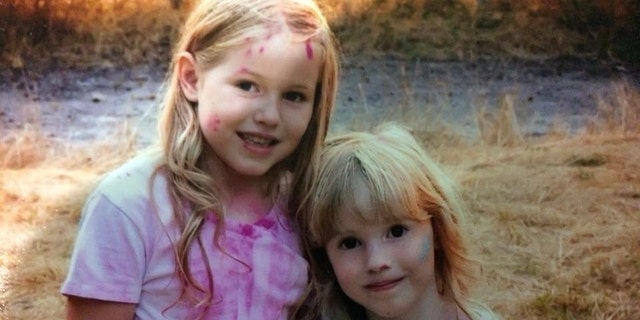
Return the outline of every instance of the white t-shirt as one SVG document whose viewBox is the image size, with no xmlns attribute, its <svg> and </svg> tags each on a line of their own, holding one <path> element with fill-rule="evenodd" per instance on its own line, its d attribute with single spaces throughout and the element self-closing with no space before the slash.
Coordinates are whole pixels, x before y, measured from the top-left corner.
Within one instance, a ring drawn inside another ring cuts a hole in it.
<svg viewBox="0 0 640 320">
<path fill-rule="evenodd" d="M 197 317 L 203 309 L 194 307 L 185 300 L 178 300 L 183 290 L 176 272 L 174 245 L 178 242 L 180 231 L 174 218 L 168 194 L 166 177 L 162 173 L 157 175 L 153 185 L 153 206 L 149 183 L 157 161 L 148 156 L 140 156 L 108 174 L 88 199 L 84 208 L 67 278 L 61 289 L 62 294 L 96 299 L 137 304 L 135 319 L 192 319 Z M 217 222 L 212 214 L 207 217 L 200 233 L 214 279 L 214 302 L 202 319 L 286 319 L 289 307 L 300 297 L 306 285 L 308 264 L 302 257 L 299 240 L 290 222 L 277 205 L 264 218 L 252 224 L 227 221 L 220 242 L 228 254 L 223 253 L 214 245 L 214 230 Z M 207 286 L 206 264 L 198 246 L 190 248 L 190 265 L 193 276 Z"/>
</svg>

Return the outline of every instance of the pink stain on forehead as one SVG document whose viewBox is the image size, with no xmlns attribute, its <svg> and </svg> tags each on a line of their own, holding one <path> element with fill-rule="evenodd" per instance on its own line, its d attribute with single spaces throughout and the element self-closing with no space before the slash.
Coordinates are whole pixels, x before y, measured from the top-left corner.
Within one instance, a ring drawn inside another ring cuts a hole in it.
<svg viewBox="0 0 640 320">
<path fill-rule="evenodd" d="M 313 49 L 311 45 L 311 41 L 309 40 L 307 40 L 305 44 L 307 57 L 310 60 L 314 59 L 313 58 L 314 52 L 313 54 Z"/>
</svg>

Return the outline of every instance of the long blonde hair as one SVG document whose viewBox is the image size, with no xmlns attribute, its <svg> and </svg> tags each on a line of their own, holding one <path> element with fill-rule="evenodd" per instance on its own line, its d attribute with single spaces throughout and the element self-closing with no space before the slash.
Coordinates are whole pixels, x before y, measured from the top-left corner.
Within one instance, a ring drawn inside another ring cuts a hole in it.
<svg viewBox="0 0 640 320">
<path fill-rule="evenodd" d="M 434 253 L 436 285 L 439 293 L 450 298 L 473 319 L 477 319 L 476 304 L 469 296 L 470 282 L 476 277 L 475 261 L 469 257 L 464 230 L 467 213 L 453 183 L 436 162 L 432 160 L 422 146 L 406 128 L 394 123 L 385 123 L 372 132 L 353 132 L 330 138 L 322 152 L 319 167 L 306 203 L 298 218 L 299 227 L 306 232 L 305 245 L 312 266 L 311 283 L 313 296 L 307 301 L 316 314 L 322 314 L 329 319 L 365 319 L 365 310 L 347 297 L 338 285 L 324 247 L 339 229 L 339 216 L 355 205 L 351 191 L 359 181 L 364 181 L 371 194 L 372 206 L 379 209 L 363 218 L 384 221 L 395 221 L 406 218 L 422 221 L 430 220 L 434 231 Z M 400 203 L 404 209 L 400 212 L 391 208 Z"/>
<path fill-rule="evenodd" d="M 339 73 L 338 50 L 334 37 L 323 14 L 313 0 L 202 0 L 194 8 L 185 23 L 181 37 L 176 47 L 165 84 L 165 94 L 159 119 L 159 142 L 163 155 L 163 163 L 159 169 L 167 173 L 171 198 L 176 219 L 182 228 L 182 235 L 175 245 L 175 250 L 179 276 L 183 284 L 182 298 L 193 288 L 198 292 L 195 302 L 202 307 L 213 303 L 213 276 L 209 265 L 209 283 L 203 284 L 194 280 L 189 265 L 189 249 L 195 242 L 204 251 L 198 235 L 207 213 L 215 211 L 219 222 L 216 231 L 217 240 L 225 223 L 221 201 L 221 189 L 218 183 L 206 169 L 205 164 L 210 156 L 209 148 L 202 135 L 197 117 L 197 105 L 189 102 L 180 88 L 178 74 L 178 58 L 183 51 L 194 55 L 199 70 L 206 70 L 216 65 L 230 49 L 243 44 L 246 40 L 256 36 L 267 26 L 283 22 L 298 41 L 313 40 L 321 45 L 323 59 L 319 81 L 316 88 L 312 117 L 299 145 L 287 159 L 272 168 L 268 174 L 271 179 L 269 190 L 273 194 L 281 191 L 278 186 L 285 172 L 292 172 L 287 189 L 289 195 L 288 212 L 294 213 L 302 196 L 310 164 L 314 162 L 318 151 L 325 137 L 337 90 Z"/>
</svg>

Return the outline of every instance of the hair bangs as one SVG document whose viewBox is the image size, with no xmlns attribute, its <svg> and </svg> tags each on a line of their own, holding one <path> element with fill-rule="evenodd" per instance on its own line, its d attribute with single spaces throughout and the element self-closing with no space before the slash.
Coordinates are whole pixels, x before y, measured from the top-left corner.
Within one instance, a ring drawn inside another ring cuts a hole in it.
<svg viewBox="0 0 640 320">
<path fill-rule="evenodd" d="M 310 230 L 312 238 L 318 246 L 324 246 L 329 240 L 339 229 L 339 218 L 352 203 L 353 199 L 352 193 L 354 181 L 358 178 L 357 167 L 354 163 L 356 159 L 343 154 L 330 159 L 320 168 L 318 184 L 315 186 L 310 205 L 311 218 L 310 221 Z"/>
<path fill-rule="evenodd" d="M 387 143 L 383 141 L 378 143 L 363 143 L 358 151 L 358 155 L 364 175 L 371 193 L 372 202 L 382 221 L 396 221 L 408 218 L 421 221 L 427 219 L 423 214 L 424 210 L 420 207 L 421 197 L 419 190 L 422 183 L 423 173 L 421 168 L 415 166 L 402 154 L 396 151 L 397 146 L 392 147 Z"/>
</svg>

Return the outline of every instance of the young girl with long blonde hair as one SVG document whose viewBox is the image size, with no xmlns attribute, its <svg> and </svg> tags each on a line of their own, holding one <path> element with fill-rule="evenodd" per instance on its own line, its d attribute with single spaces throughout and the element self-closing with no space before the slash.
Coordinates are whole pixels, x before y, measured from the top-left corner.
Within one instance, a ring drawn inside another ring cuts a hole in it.
<svg viewBox="0 0 640 320">
<path fill-rule="evenodd" d="M 476 277 L 477 267 L 469 255 L 465 229 L 466 211 L 453 183 L 407 129 L 398 124 L 386 123 L 372 132 L 353 132 L 330 138 L 323 149 L 318 170 L 306 204 L 302 208 L 298 221 L 301 229 L 307 233 L 306 244 L 312 267 L 312 289 L 308 304 L 312 311 L 310 318 L 335 319 L 414 319 L 463 320 L 494 319 L 494 314 L 471 297 L 472 280 Z"/>
<path fill-rule="evenodd" d="M 172 60 L 159 122 L 159 151 L 138 156 L 106 176 L 88 199 L 84 208 L 67 278 L 61 292 L 68 297 L 67 319 L 289 319 L 307 285 L 308 265 L 302 254 L 298 232 L 292 221 L 303 194 L 309 170 L 325 137 L 336 94 L 339 68 L 335 41 L 324 16 L 312 0 L 201 0 L 194 8 L 187 20 Z"/>
</svg>

